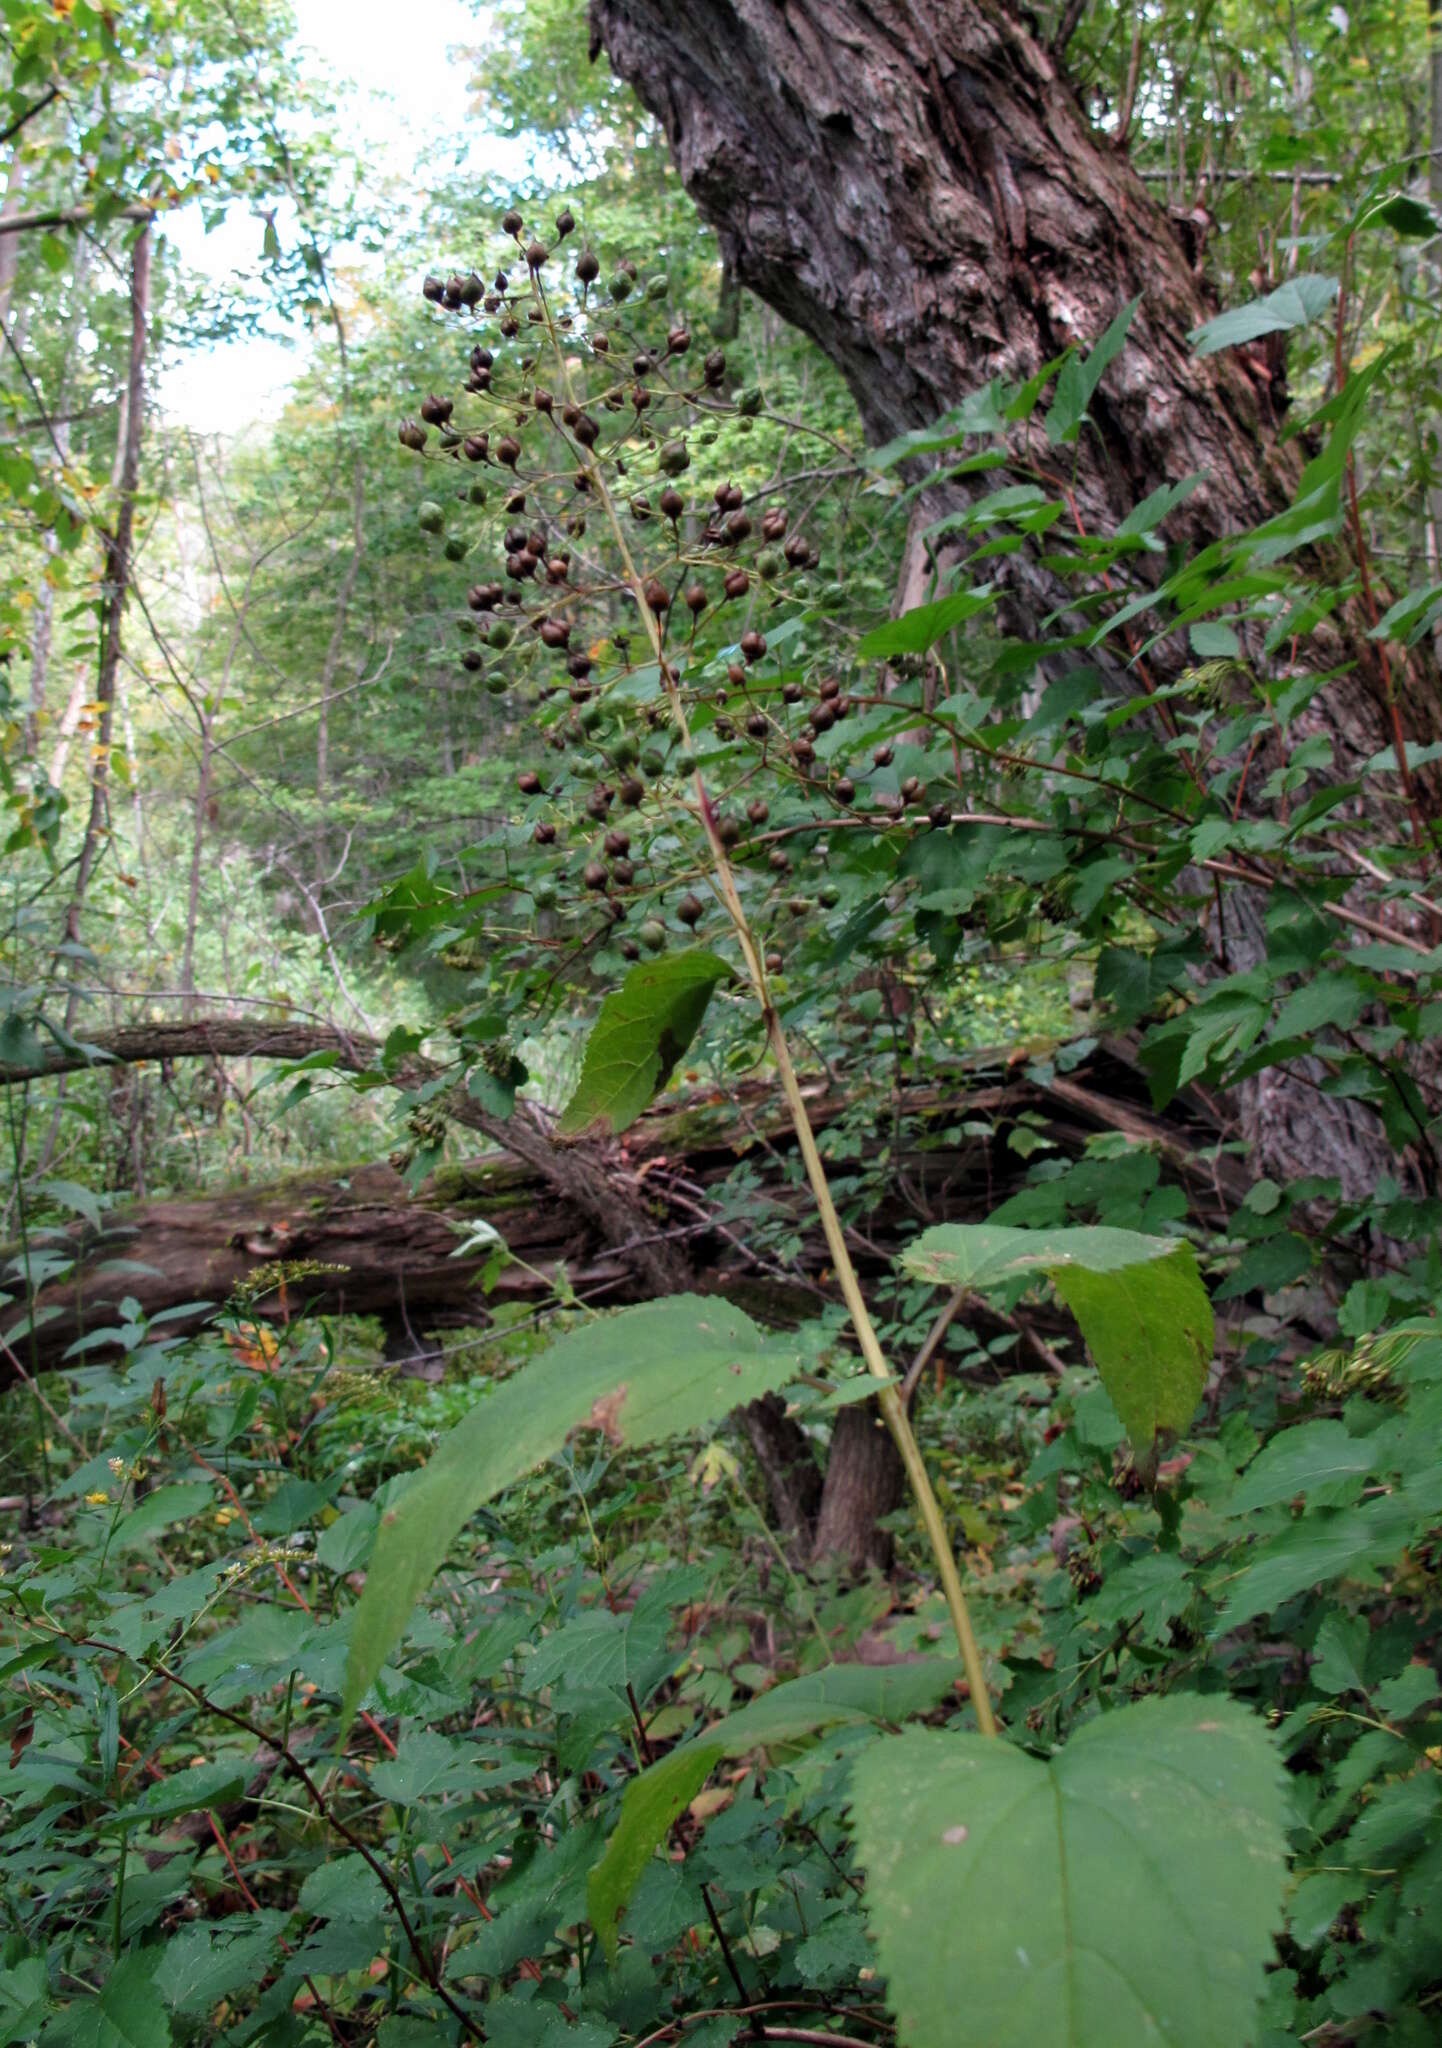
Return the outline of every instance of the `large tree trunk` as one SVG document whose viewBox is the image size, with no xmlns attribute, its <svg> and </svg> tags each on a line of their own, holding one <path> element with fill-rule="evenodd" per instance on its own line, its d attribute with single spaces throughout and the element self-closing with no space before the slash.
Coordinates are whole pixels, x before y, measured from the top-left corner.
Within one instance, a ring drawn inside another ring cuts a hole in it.
<svg viewBox="0 0 1442 2048">
<path fill-rule="evenodd" d="M 1025 25 L 1024 10 L 945 0 L 590 0 L 592 39 L 664 123 L 684 184 L 719 234 L 724 257 L 742 283 L 811 335 L 845 375 L 873 441 L 925 424 L 994 376 L 1023 379 L 1073 343 L 1091 343 L 1130 298 L 1141 297 L 1129 344 L 1094 408 L 1100 433 L 1079 443 L 1075 486 L 1088 526 L 1113 525 L 1158 482 L 1205 470 L 1207 479 L 1168 530 L 1210 539 L 1280 507 L 1296 474 L 1296 457 L 1270 431 L 1268 391 L 1232 352 L 1198 362 L 1185 336 L 1211 310 L 1185 249 L 1124 155 L 1092 133 L 1059 66 Z"/>
<path fill-rule="evenodd" d="M 1086 531 L 1108 531 L 1157 486 L 1200 472 L 1205 481 L 1165 525 L 1168 538 L 1194 545 L 1247 529 L 1284 507 L 1300 475 L 1297 445 L 1280 441 L 1270 361 L 1233 349 L 1199 360 L 1186 335 L 1214 309 L 1195 258 L 1116 145 L 1092 132 L 1057 61 L 1031 30 L 1026 10 L 975 0 L 590 0 L 591 40 L 664 123 L 684 183 L 719 235 L 723 259 L 739 280 L 813 337 L 845 376 L 873 441 L 928 423 L 994 377 L 1025 379 L 1072 344 L 1090 345 L 1131 299 L 1139 301 L 1126 346 L 1105 374 L 1063 479 Z M 1400 1171 L 1377 1118 L 1365 1107 L 1319 1097 L 1301 1078 L 1277 1071 L 1245 1085 L 1238 1101 L 1262 1171 L 1338 1175 L 1347 1198 L 1365 1195 L 1383 1172 Z M 1320 669 L 1353 671 L 1321 693 L 1305 717 L 1332 738 L 1336 776 L 1346 778 L 1393 738 L 1378 650 L 1360 612 L 1336 617 L 1316 650 Z M 1024 638 L 1069 594 L 1037 554 L 1017 553 L 987 569 L 1005 588 L 1003 627 Z M 1418 663 L 1403 692 L 1413 739 L 1442 738 L 1442 699 L 1435 667 Z M 1231 898 L 1230 967 L 1251 966 L 1266 950 L 1261 897 L 1242 890 Z M 996 488 L 996 471 L 946 486 L 951 502 Z M 907 604 L 925 595 L 910 561 L 900 584 Z"/>
</svg>

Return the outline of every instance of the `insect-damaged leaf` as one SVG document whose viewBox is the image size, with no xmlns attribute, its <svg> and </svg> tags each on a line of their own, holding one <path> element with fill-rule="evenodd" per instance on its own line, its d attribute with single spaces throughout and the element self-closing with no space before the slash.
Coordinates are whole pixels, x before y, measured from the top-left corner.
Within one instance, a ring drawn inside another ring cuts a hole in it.
<svg viewBox="0 0 1442 2048">
<path fill-rule="evenodd" d="M 414 1605 L 444 1560 L 453 1539 L 475 1510 L 560 1448 L 575 1429 L 599 1428 L 613 1445 L 636 1446 L 711 1425 L 732 1409 L 788 1382 L 803 1363 L 795 1336 L 772 1337 L 725 1300 L 682 1294 L 621 1311 L 566 1333 L 532 1366 L 500 1385 L 443 1440 L 426 1468 L 382 1516 L 374 1555 L 352 1629 L 342 1720 L 347 1726 L 402 1634 Z"/>
<path fill-rule="evenodd" d="M 580 1080 L 557 1125 L 558 1135 L 569 1138 L 591 1133 L 615 1135 L 632 1124 L 666 1083 L 697 1032 L 716 986 L 732 972 L 723 960 L 708 951 L 693 949 L 636 964 L 620 987 L 606 997 L 586 1045 Z"/>
</svg>

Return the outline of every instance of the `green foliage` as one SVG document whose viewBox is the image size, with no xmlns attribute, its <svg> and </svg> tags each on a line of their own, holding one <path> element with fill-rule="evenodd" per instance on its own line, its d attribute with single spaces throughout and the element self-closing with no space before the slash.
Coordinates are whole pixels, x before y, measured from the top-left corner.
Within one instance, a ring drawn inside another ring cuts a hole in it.
<svg viewBox="0 0 1442 2048">
<path fill-rule="evenodd" d="M 973 1226 L 942 1225 L 925 1232 L 904 1254 L 904 1264 L 919 1277 L 956 1288 L 984 1290 L 1036 1272 L 1045 1274 L 1076 1319 L 1143 1471 L 1154 1473 L 1160 1446 L 1187 1430 L 1205 1385 L 1212 1355 L 1213 1315 L 1190 1244 L 1107 1227 L 1034 1231 L 989 1224 Z"/>
<path fill-rule="evenodd" d="M 876 1897 L 871 1916 L 904 2041 L 920 2048 L 952 2042 L 1014 2048 L 1042 2040 L 1061 2048 L 1104 2048 L 1120 2039 L 1157 2039 L 1185 2048 L 1229 2048 L 1250 2035 L 1281 1897 L 1287 1807 L 1274 1748 L 1260 1724 L 1232 1701 L 1184 1694 L 1118 1709 L 1080 1728 L 1049 1763 L 974 1735 L 913 1731 L 872 1745 L 854 1768 L 854 1817 L 860 1853 Z"/>
<path fill-rule="evenodd" d="M 689 950 L 633 966 L 619 989 L 606 997 L 587 1041 L 580 1079 L 556 1126 L 560 1137 L 613 1136 L 628 1128 L 663 1088 L 699 1030 L 715 988 L 732 975 L 729 965 L 715 955 L 701 950 Z"/>
<path fill-rule="evenodd" d="M 382 1515 L 375 1554 L 352 1634 L 342 1720 L 355 1714 L 456 1535 L 478 1508 L 564 1444 L 574 1430 L 597 1430 L 613 1445 L 646 1445 L 715 1423 L 733 1408 L 772 1390 L 794 1376 L 800 1362 L 794 1345 L 765 1335 L 742 1311 L 726 1301 L 678 1295 L 604 1317 L 561 1336 L 538 1362 L 499 1389 L 451 1433 L 421 1476 Z"/>
</svg>

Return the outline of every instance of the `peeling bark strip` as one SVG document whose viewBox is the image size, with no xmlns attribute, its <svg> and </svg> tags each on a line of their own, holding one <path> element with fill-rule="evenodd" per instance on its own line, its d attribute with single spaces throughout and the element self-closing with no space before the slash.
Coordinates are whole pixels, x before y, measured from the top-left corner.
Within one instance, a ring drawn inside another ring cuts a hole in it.
<svg viewBox="0 0 1442 2048">
<path fill-rule="evenodd" d="M 1127 160 L 1092 133 L 1068 83 L 1019 10 L 958 0 L 590 0 L 591 39 L 663 123 L 685 185 L 720 235 L 723 257 L 740 281 L 813 337 L 845 375 L 874 442 L 927 423 L 993 376 L 1024 380 L 1071 344 L 1093 342 L 1132 297 L 1142 297 L 1128 343 L 1093 406 L 1101 436 L 1084 435 L 1077 451 L 1077 499 L 1084 523 L 1113 523 L 1160 482 L 1206 470 L 1209 480 L 1171 522 L 1176 535 L 1216 537 L 1279 510 L 1297 470 L 1269 433 L 1268 393 L 1233 352 L 1197 362 L 1186 333 L 1214 310 L 1168 220 Z"/>
</svg>

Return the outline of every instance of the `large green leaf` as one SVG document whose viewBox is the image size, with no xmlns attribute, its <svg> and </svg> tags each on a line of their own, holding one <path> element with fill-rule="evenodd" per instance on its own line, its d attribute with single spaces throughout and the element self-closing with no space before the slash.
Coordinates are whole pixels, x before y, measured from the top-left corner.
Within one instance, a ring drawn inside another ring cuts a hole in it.
<svg viewBox="0 0 1442 2048">
<path fill-rule="evenodd" d="M 1107 1227 L 1035 1229 L 985 1224 L 939 1226 L 925 1232 L 902 1255 L 902 1262 L 916 1277 L 955 1288 L 983 1290 L 1031 1273 L 1045 1274 L 1077 1320 L 1142 1470 L 1153 1469 L 1160 1441 L 1187 1428 L 1205 1385 L 1213 1342 L 1213 1316 L 1190 1245 L 1178 1240 Z"/>
<path fill-rule="evenodd" d="M 979 586 L 914 608 L 875 629 L 863 639 L 857 651 L 862 659 L 884 659 L 897 654 L 926 652 L 952 630 L 990 605 L 993 595 L 991 586 Z"/>
<path fill-rule="evenodd" d="M 720 1760 L 773 1743 L 796 1741 L 824 1727 L 859 1721 L 898 1722 L 935 1704 L 960 1674 L 953 1661 L 927 1660 L 913 1664 L 884 1667 L 839 1664 L 775 1687 L 744 1708 L 718 1722 L 638 1775 L 626 1789 L 618 1824 L 589 1880 L 587 1908 L 609 1957 L 616 1955 L 621 1919 L 654 1850 Z"/>
<path fill-rule="evenodd" d="M 1199 355 L 1206 356 L 1226 347 L 1242 344 L 1270 333 L 1296 329 L 1322 317 L 1338 296 L 1339 284 L 1337 277 L 1301 272 L 1270 293 L 1241 307 L 1230 309 L 1194 329 L 1189 337 Z"/>
<path fill-rule="evenodd" d="M 801 1368 L 796 1340 L 771 1337 L 725 1300 L 686 1295 L 655 1301 L 596 1320 L 563 1336 L 534 1364 L 500 1386 L 444 1438 L 427 1467 L 382 1517 L 374 1555 L 353 1624 L 342 1720 L 349 1723 L 458 1532 L 477 1508 L 559 1449 L 575 1429 L 599 1428 L 613 1445 L 640 1445 L 711 1425 L 732 1409 L 783 1384 Z"/>
<path fill-rule="evenodd" d="M 1255 2010 L 1281 1909 L 1286 1805 L 1281 1771 L 1263 1724 L 1223 1696 L 1143 1700 L 1090 1722 L 1047 1764 L 1002 1741 L 964 1733 L 913 1730 L 867 1747 L 853 1768 L 854 1823 L 868 1882 L 867 1905 L 904 2048 L 1118 2048 L 1118 2044 L 1165 2043 L 1167 2048 L 1238 2048 L 1255 2038 Z"/>
<path fill-rule="evenodd" d="M 693 949 L 641 962 L 631 969 L 620 988 L 607 996 L 587 1041 L 580 1079 L 556 1126 L 561 1137 L 576 1137 L 584 1134 L 615 1135 L 631 1125 L 664 1086 L 697 1032 L 716 986 L 732 974 L 726 963 L 710 951 Z"/>
</svg>

